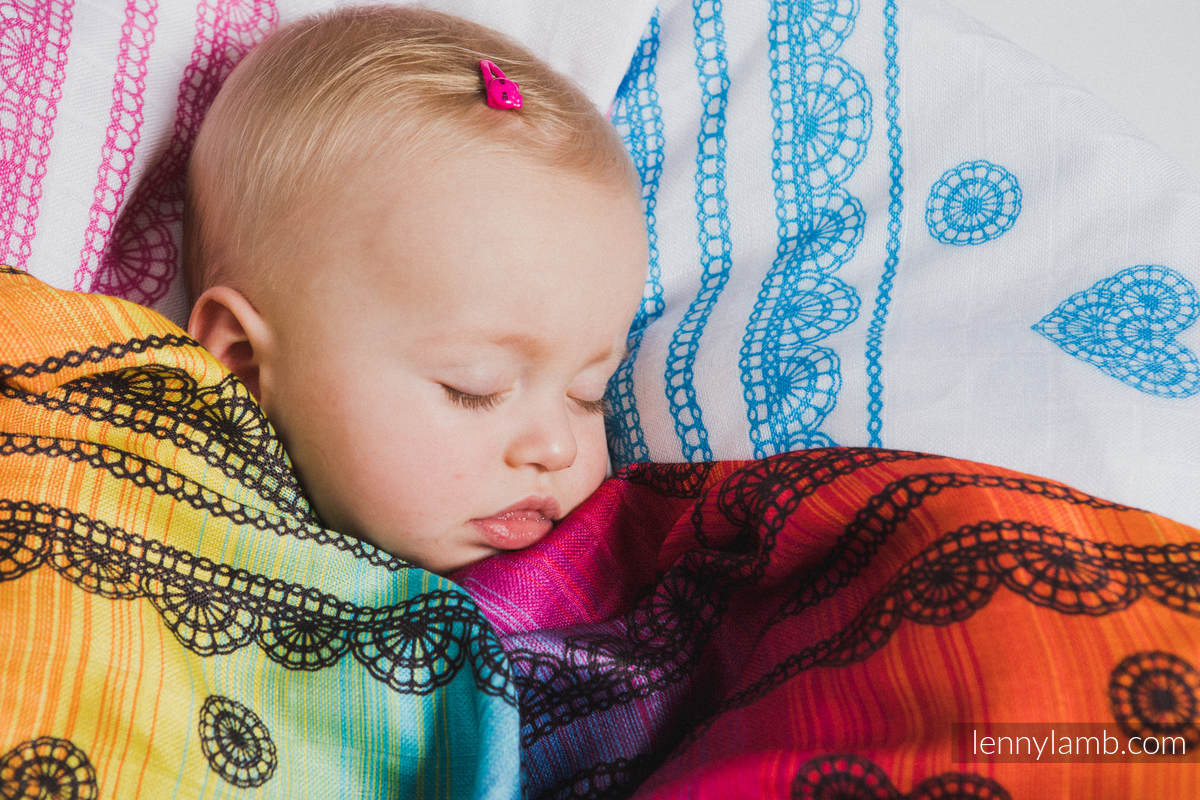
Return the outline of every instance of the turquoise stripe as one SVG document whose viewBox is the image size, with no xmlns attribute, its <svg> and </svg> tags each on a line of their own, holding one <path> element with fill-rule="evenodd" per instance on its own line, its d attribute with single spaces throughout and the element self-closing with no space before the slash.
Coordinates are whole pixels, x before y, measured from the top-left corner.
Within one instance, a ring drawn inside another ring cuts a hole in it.
<svg viewBox="0 0 1200 800">
<path fill-rule="evenodd" d="M 648 275 L 641 305 L 632 323 L 626 342 L 627 356 L 609 382 L 607 396 L 612 415 L 607 419 L 609 448 L 616 468 L 650 459 L 636 403 L 633 371 L 646 328 L 662 315 L 665 307 L 657 241 L 656 205 L 664 158 L 664 144 L 662 109 L 659 101 L 656 72 L 660 30 L 659 16 L 656 10 L 642 39 L 630 68 L 618 90 L 611 121 L 622 136 L 640 175 L 648 241 Z"/>
<path fill-rule="evenodd" d="M 891 294 L 899 261 L 899 250 L 902 225 L 901 218 L 903 207 L 903 179 L 901 135 L 898 104 L 899 78 L 897 35 L 897 0 L 887 0 L 885 7 L 885 47 L 887 87 L 886 91 L 891 185 L 890 190 L 887 253 L 884 270 L 880 280 L 874 313 L 868 332 L 866 354 L 868 385 L 868 445 L 875 447 L 882 446 L 881 434 L 883 405 L 882 398 L 883 385 L 881 359 L 883 334 L 891 301 Z"/>
<path fill-rule="evenodd" d="M 695 181 L 699 246 L 701 262 L 700 290 L 689 306 L 670 341 L 665 372 L 666 396 L 684 459 L 690 461 L 707 461 L 713 459 L 694 384 L 694 366 L 704 328 L 730 275 L 732 251 L 726 192 L 725 119 L 730 82 L 726 55 L 721 0 L 693 0 L 697 76 L 701 92 L 702 113 L 698 132 Z"/>
</svg>

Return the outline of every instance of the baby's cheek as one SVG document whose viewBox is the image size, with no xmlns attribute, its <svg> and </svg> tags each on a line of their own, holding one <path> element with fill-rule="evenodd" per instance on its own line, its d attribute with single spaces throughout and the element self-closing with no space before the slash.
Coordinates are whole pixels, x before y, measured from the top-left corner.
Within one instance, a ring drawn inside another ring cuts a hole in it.
<svg viewBox="0 0 1200 800">
<path fill-rule="evenodd" d="M 597 488 L 607 476 L 608 457 L 607 444 L 602 427 L 599 432 L 580 444 L 580 450 L 577 458 L 580 468 L 582 481 L 586 484 L 584 493 L 589 494 Z"/>
</svg>

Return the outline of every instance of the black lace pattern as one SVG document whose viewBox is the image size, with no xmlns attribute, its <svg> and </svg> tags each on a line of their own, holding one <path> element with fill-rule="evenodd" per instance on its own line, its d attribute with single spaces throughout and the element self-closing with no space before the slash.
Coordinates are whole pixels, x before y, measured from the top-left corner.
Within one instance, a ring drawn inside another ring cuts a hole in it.
<svg viewBox="0 0 1200 800">
<path fill-rule="evenodd" d="M 942 773 L 920 782 L 907 793 L 901 793 L 884 771 L 869 759 L 851 754 L 831 754 L 813 758 L 800 767 L 793 781 L 791 795 L 794 800 L 1011 800 L 1011 794 L 994 780 L 973 773 L 955 772 Z"/>
<path fill-rule="evenodd" d="M 205 700 L 200 710 L 198 726 L 202 751 L 212 770 L 229 783 L 240 788 L 262 787 L 273 776 L 278 763 L 276 747 L 265 724 L 249 707 L 227 697 L 212 695 Z"/>
<path fill-rule="evenodd" d="M 314 670 L 330 666 L 349 653 L 375 677 L 400 693 L 427 694 L 449 683 L 469 661 L 477 683 L 484 692 L 516 701 L 495 634 L 468 596 L 457 590 L 433 590 L 393 606 L 378 608 L 355 606 L 313 588 L 269 579 L 256 573 L 222 564 L 134 535 L 69 509 L 0 499 L 0 580 L 12 580 L 45 564 L 81 588 L 114 600 L 147 599 L 182 646 L 201 656 L 227 654 L 253 643 L 275 662 L 289 669 Z"/>
<path fill-rule="evenodd" d="M 1189 752 L 1200 745 L 1200 673 L 1193 664 L 1176 654 L 1160 651 L 1140 651 L 1127 656 L 1114 669 L 1110 677 L 1109 694 L 1114 717 L 1127 737 L 1181 737 Z"/>
<path fill-rule="evenodd" d="M 21 798 L 36 798 L 48 800 L 96 800 L 99 796 L 96 773 L 86 754 L 70 740 L 48 736 L 21 742 L 0 757 L 0 797 L 4 800 L 17 800 Z"/>
<path fill-rule="evenodd" d="M 945 626 L 968 620 L 1002 591 L 1061 614 L 1098 618 L 1147 601 L 1200 618 L 1200 543 L 1140 545 L 1115 544 L 1032 520 L 983 518 L 928 538 L 901 561 L 889 550 L 890 577 L 874 578 L 870 592 L 854 594 L 857 612 L 829 635 L 815 637 L 799 628 L 802 615 L 852 583 L 869 568 L 878 569 L 878 554 L 925 504 L 946 493 L 980 489 L 1099 509 L 1124 509 L 1049 481 L 1001 474 L 927 471 L 898 476 L 875 491 L 821 555 L 791 573 L 773 591 L 777 601 L 761 610 L 754 637 L 797 642 L 791 653 L 746 671 L 735 690 L 716 696 L 700 691 L 713 667 L 705 652 L 727 624 L 743 624 L 731 612 L 748 593 L 759 592 L 780 532 L 814 490 L 865 467 L 896 461 L 921 462 L 927 455 L 886 451 L 839 449 L 787 454 L 747 464 L 703 492 L 694 490 L 674 464 L 656 478 L 654 465 L 639 465 L 633 480 L 640 486 L 662 485 L 670 497 L 696 491 L 692 527 L 698 544 L 665 570 L 620 617 L 551 638 L 511 639 L 510 653 L 522 711 L 522 744 L 528 752 L 543 752 L 558 735 L 570 740 L 584 720 L 642 699 L 689 698 L 671 726 L 645 748 L 579 768 L 543 796 L 616 796 L 629 791 L 671 753 L 686 750 L 722 715 L 758 701 L 806 670 L 861 662 L 885 646 L 903 624 Z M 1191 743 L 1197 736 L 1197 672 L 1178 657 L 1142 655 L 1115 671 L 1111 691 L 1114 713 L 1127 731 L 1179 732 Z M 860 762 L 848 762 L 819 786 L 798 780 L 797 796 L 838 796 L 832 787 L 854 785 L 850 796 L 941 797 L 1007 797 L 1003 789 L 970 775 L 948 772 L 901 795 Z"/>
</svg>

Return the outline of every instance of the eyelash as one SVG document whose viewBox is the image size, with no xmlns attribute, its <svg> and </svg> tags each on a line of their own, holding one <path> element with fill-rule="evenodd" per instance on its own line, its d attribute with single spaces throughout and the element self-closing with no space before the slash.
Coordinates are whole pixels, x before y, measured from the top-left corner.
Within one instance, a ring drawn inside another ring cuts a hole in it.
<svg viewBox="0 0 1200 800">
<path fill-rule="evenodd" d="M 590 414 L 598 414 L 606 417 L 610 415 L 608 404 L 604 399 L 594 401 L 584 400 L 575 400 L 582 410 Z"/>
<path fill-rule="evenodd" d="M 443 388 L 451 401 L 467 410 L 480 411 L 489 410 L 495 407 L 503 397 L 503 393 L 496 393 L 481 395 L 468 393 L 443 384 Z M 585 413 L 609 416 L 609 407 L 605 400 L 585 400 L 573 399 Z"/>
<path fill-rule="evenodd" d="M 502 398 L 502 393 L 479 395 L 463 392 L 450 386 L 443 384 L 443 388 L 452 402 L 464 408 L 471 410 L 488 410 L 496 406 Z"/>
</svg>

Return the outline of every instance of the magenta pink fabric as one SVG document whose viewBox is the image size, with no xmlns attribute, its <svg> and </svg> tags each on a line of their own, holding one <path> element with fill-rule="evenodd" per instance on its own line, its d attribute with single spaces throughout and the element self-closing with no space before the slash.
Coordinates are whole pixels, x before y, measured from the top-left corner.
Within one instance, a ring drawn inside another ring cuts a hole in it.
<svg viewBox="0 0 1200 800">
<path fill-rule="evenodd" d="M 150 47 L 154 40 L 158 0 L 127 0 L 117 64 L 114 76 L 110 117 L 103 149 L 79 267 L 75 274 L 74 289 L 87 291 L 95 279 L 103 253 L 130 180 L 135 150 L 141 137 L 146 74 Z"/>
<path fill-rule="evenodd" d="M 82 244 L 72 280 L 74 289 L 116 295 L 148 305 L 163 299 L 178 271 L 178 224 L 181 220 L 186 163 L 190 147 L 204 114 L 225 77 L 250 48 L 279 23 L 275 0 L 198 0 L 187 6 L 195 15 L 191 56 L 179 79 L 174 123 L 166 146 L 143 141 L 147 78 L 161 13 L 168 10 L 178 13 L 183 3 L 164 9 L 158 0 L 125 0 L 123 12 L 112 17 L 120 27 L 111 80 L 111 101 L 104 141 L 95 156 L 95 182 L 84 230 L 54 230 L 55 237 L 78 236 Z M 0 262 L 28 271 L 39 218 L 48 162 L 57 145 L 55 124 L 65 78 L 71 70 L 95 70 L 94 54 L 70 64 L 72 27 L 77 8 L 75 0 L 3 0 L 0 4 L 0 232 Z M 131 184 L 135 160 L 155 157 L 134 188 Z M 146 145 L 162 148 L 161 152 L 146 154 Z M 102 17 L 91 8 L 93 21 Z"/>
<path fill-rule="evenodd" d="M 41 0 L 32 2 L 6 2 L 0 5 L 0 76 L 4 77 L 0 91 L 0 233 L 0 262 L 25 270 L 36 228 L 40 200 L 63 81 L 71 32 L 73 0 Z"/>
<path fill-rule="evenodd" d="M 99 268 L 88 288 L 92 291 L 119 296 L 147 305 L 164 297 L 178 268 L 178 247 L 170 228 L 182 218 L 186 163 L 190 148 L 205 113 L 227 75 L 246 52 L 277 24 L 278 14 L 273 0 L 203 0 L 198 4 L 193 53 L 180 83 L 174 132 L 167 149 L 136 188 L 102 252 Z"/>
</svg>

